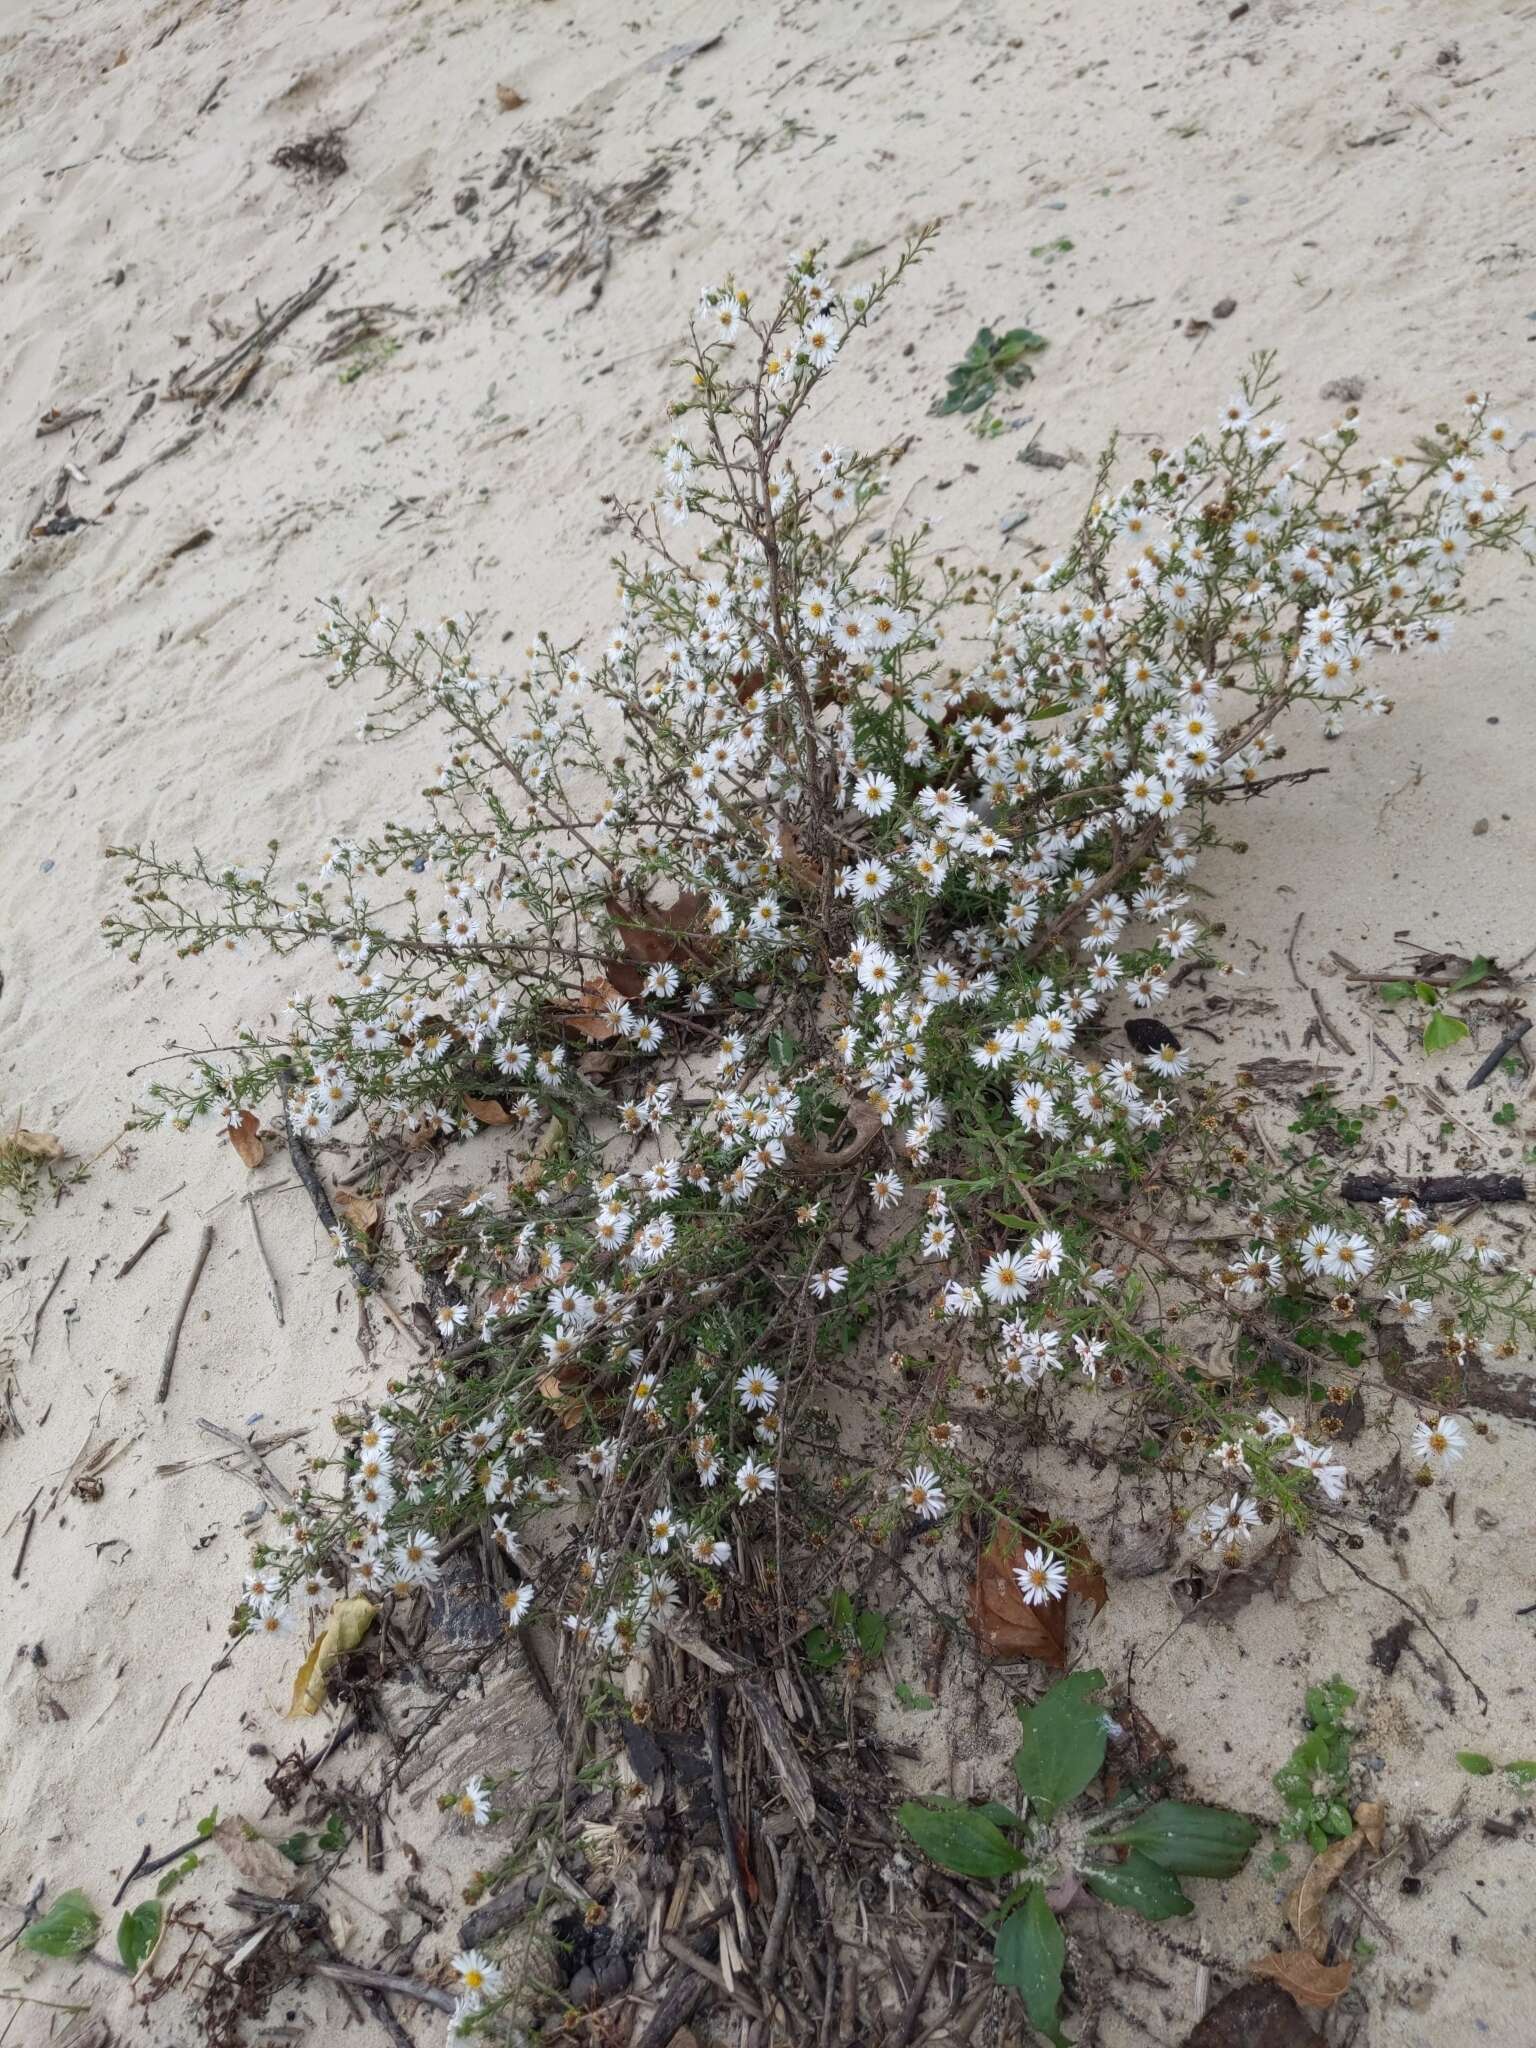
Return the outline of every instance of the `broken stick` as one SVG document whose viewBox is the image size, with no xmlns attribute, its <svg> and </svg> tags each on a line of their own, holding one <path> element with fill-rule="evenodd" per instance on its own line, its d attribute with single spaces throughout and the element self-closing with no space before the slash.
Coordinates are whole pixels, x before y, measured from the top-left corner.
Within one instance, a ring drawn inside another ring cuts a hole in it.
<svg viewBox="0 0 1536 2048">
<path fill-rule="evenodd" d="M 1516 1175 L 1489 1173 L 1477 1175 L 1426 1176 L 1415 1178 L 1373 1175 L 1349 1175 L 1341 1182 L 1340 1197 L 1346 1201 L 1366 1204 L 1408 1197 L 1423 1207 L 1463 1202 L 1524 1202 L 1527 1198 L 1526 1180 Z"/>
<path fill-rule="evenodd" d="M 212 1224 L 205 1224 L 195 1261 L 169 1335 L 155 1398 L 158 1404 L 164 1404 L 168 1395 L 180 1336 L 186 1315 L 214 1241 L 214 1232 Z"/>
<path fill-rule="evenodd" d="M 155 1242 L 169 1230 L 169 1214 L 165 1212 L 149 1234 L 132 1254 L 121 1264 L 116 1273 L 115 1279 L 120 1280 L 131 1272 Z"/>
</svg>

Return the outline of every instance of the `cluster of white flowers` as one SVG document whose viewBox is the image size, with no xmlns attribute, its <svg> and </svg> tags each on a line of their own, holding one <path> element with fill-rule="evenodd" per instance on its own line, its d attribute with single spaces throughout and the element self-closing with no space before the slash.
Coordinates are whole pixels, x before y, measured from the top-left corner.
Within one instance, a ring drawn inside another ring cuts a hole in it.
<svg viewBox="0 0 1536 2048">
<path fill-rule="evenodd" d="M 492 1123 L 525 1141 L 500 1178 L 417 1219 L 444 1355 L 345 1450 L 346 1497 L 246 1588 L 263 1625 L 326 1567 L 361 1587 L 422 1588 L 437 1576 L 434 1535 L 486 1514 L 517 1576 L 504 1602 L 515 1627 L 537 1598 L 519 1532 L 533 1512 L 555 1509 L 580 1558 L 548 1596 L 576 1647 L 626 1655 L 697 1589 L 717 1604 L 738 1536 L 780 1491 L 787 1416 L 823 1346 L 848 1343 L 889 1277 L 938 1269 L 931 1303 L 978 1378 L 1019 1399 L 1066 1380 L 1121 1387 L 1157 1358 L 1112 1219 L 1118 1192 L 1177 1138 L 1190 1054 L 1153 1014 L 1191 968 L 1225 973 L 1189 881 L 1210 834 L 1209 807 L 1267 784 L 1282 717 L 1310 704 L 1333 734 L 1349 709 L 1383 712 L 1390 664 L 1443 643 L 1470 556 L 1522 540 L 1502 482 L 1478 476 L 1509 438 L 1480 393 L 1426 453 L 1364 465 L 1357 420 L 1305 441 L 1276 423 L 1266 362 L 1212 428 L 1096 497 L 1068 552 L 1025 583 L 994 584 L 968 666 L 954 663 L 953 616 L 974 600 L 971 580 L 859 531 L 881 488 L 879 463 L 791 431 L 908 261 L 855 292 L 836 287 L 807 257 L 766 314 L 732 279 L 704 291 L 695 317 L 692 391 L 677 404 L 653 500 L 631 517 L 646 560 L 621 576 L 621 614 L 594 657 L 540 638 L 514 672 L 481 669 L 465 617 L 412 625 L 371 603 L 333 602 L 323 642 L 339 680 L 382 674 L 371 736 L 439 715 L 451 733 L 420 823 L 329 848 L 316 880 L 281 896 L 272 875 L 135 853 L 135 912 L 108 927 L 115 943 L 328 945 L 341 985 L 292 999 L 289 1044 L 160 1092 L 167 1113 L 239 1123 L 269 1091 L 293 1092 L 297 1134 L 400 1130 L 411 1144 Z M 1287 1189 L 1255 1206 L 1248 1249 L 1193 1283 L 1225 1310 L 1236 1343 L 1286 1290 L 1421 1317 L 1450 1268 L 1494 1274 L 1493 1247 L 1461 1248 L 1412 1205 L 1390 1207 L 1374 1237 Z M 1240 1548 L 1268 1500 L 1339 1502 L 1345 1467 L 1275 1411 L 1237 1417 L 1191 1391 L 1233 1492 L 1197 1520 L 1208 1543 Z M 971 1492 L 947 1423 L 895 1458 L 894 1509 L 936 1524 Z M 1059 1598 L 1065 1569 L 1047 1546 L 1019 1568 L 1026 1600 Z M 1463 1446 L 1454 1422 L 1435 1419 L 1417 1455 L 1442 1470 Z M 1457 1281 L 1458 1345 L 1494 1311 Z M 405 906 L 374 907 L 368 882 L 402 879 Z"/>
</svg>

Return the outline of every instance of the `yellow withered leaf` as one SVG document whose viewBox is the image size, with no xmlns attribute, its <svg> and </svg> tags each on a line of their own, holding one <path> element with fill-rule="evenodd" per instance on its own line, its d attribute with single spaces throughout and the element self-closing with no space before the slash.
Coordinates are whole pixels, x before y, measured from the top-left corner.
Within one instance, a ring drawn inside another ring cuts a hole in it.
<svg viewBox="0 0 1536 2048">
<path fill-rule="evenodd" d="M 361 1596 L 340 1599 L 334 1603 L 322 1632 L 307 1656 L 294 1681 L 291 1716 L 310 1716 L 318 1712 L 326 1700 L 328 1674 L 341 1658 L 359 1646 L 370 1628 L 377 1610 L 373 1602 Z"/>
</svg>

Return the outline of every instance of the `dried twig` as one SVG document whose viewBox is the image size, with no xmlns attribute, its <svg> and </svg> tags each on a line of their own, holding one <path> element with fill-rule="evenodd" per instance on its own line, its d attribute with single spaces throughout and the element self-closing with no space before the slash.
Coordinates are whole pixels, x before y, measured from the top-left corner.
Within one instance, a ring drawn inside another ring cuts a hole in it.
<svg viewBox="0 0 1536 2048">
<path fill-rule="evenodd" d="M 1489 1173 L 1477 1175 L 1424 1176 L 1412 1178 L 1384 1175 L 1349 1175 L 1341 1182 L 1340 1195 L 1343 1200 L 1356 1203 L 1371 1203 L 1409 1197 L 1422 1207 L 1459 1203 L 1524 1202 L 1527 1198 L 1527 1182 L 1519 1175 Z"/>
<path fill-rule="evenodd" d="M 1494 1073 L 1508 1054 L 1519 1044 L 1531 1029 L 1534 1020 L 1525 1017 L 1510 1029 L 1477 1068 L 1466 1084 L 1468 1093 L 1484 1084 Z"/>
<path fill-rule="evenodd" d="M 214 1232 L 212 1224 L 205 1224 L 195 1260 L 169 1335 L 155 1397 L 157 1404 L 164 1404 L 168 1396 L 180 1335 L 186 1315 L 214 1241 Z"/>
<path fill-rule="evenodd" d="M 13 1581 L 19 1580 L 37 1518 L 37 1510 L 35 1505 L 28 1510 L 26 1524 L 11 1575 Z"/>
<path fill-rule="evenodd" d="M 301 1962 L 298 1966 L 302 1971 L 366 1990 L 402 1996 L 451 2014 L 455 2001 L 446 1993 L 408 1978 L 340 1961 L 312 1959 Z"/>
<path fill-rule="evenodd" d="M 1359 1566 L 1341 1545 L 1325 1536 L 1317 1539 L 1361 1580 L 1395 1601 L 1411 1615 L 1442 1651 L 1469 1686 L 1479 1702 L 1484 1716 L 1489 1711 L 1489 1701 L 1487 1695 L 1418 1608 L 1399 1591 L 1377 1580 Z"/>
<path fill-rule="evenodd" d="M 292 1127 L 286 1088 L 281 1095 L 283 1123 L 287 1145 L 295 1170 L 321 1221 L 342 1252 L 358 1287 L 372 1293 L 378 1292 L 378 1279 L 371 1266 L 358 1251 L 349 1234 L 339 1226 L 334 1208 L 321 1180 L 306 1142 Z"/>
<path fill-rule="evenodd" d="M 124 475 L 108 488 L 108 499 L 114 499 L 154 467 L 183 452 L 199 439 L 204 431 L 202 427 L 194 427 L 160 449 L 145 462 Z"/>
<path fill-rule="evenodd" d="M 266 1273 L 269 1295 L 279 1327 L 284 1326 L 284 1314 L 279 1285 L 262 1234 L 256 1207 L 249 1193 L 242 1198 L 249 1218 L 256 1247 Z"/>
<path fill-rule="evenodd" d="M 165 1212 L 148 1235 L 139 1246 L 120 1266 L 114 1276 L 116 1280 L 120 1280 L 130 1273 L 157 1240 L 169 1231 L 169 1214 Z"/>
<path fill-rule="evenodd" d="M 749 1931 L 747 1896 L 730 1809 L 724 1766 L 722 1739 L 725 1701 L 723 1691 L 717 1686 L 712 1688 L 706 1730 L 714 1800 L 725 1860 L 735 1901 L 737 1929 L 745 1959 L 750 1963 L 752 1956 Z"/>
<path fill-rule="evenodd" d="M 165 396 L 205 405 L 217 398 L 227 403 L 244 385 L 264 345 L 273 340 L 332 287 L 341 273 L 334 266 L 324 263 L 308 285 L 282 302 L 270 313 L 260 314 L 253 328 L 223 355 L 196 369 L 177 369 Z"/>
<path fill-rule="evenodd" d="M 67 1254 L 56 1271 L 34 1315 L 29 1335 L 27 1348 L 29 1357 L 34 1352 L 39 1332 L 42 1317 L 59 1286 L 69 1262 Z"/>
<path fill-rule="evenodd" d="M 942 1929 L 932 1939 L 924 1956 L 896 2029 L 891 2038 L 891 2048 L 906 2048 L 916 2027 L 931 1979 L 944 1952 L 948 1938 L 947 1931 Z"/>
<path fill-rule="evenodd" d="M 719 1968 L 696 1951 L 678 1935 L 664 1931 L 660 1938 L 662 1947 L 677 1962 L 715 1988 L 726 1998 L 753 2018 L 765 2018 L 761 2007 L 741 1986 L 730 1984 Z"/>
</svg>

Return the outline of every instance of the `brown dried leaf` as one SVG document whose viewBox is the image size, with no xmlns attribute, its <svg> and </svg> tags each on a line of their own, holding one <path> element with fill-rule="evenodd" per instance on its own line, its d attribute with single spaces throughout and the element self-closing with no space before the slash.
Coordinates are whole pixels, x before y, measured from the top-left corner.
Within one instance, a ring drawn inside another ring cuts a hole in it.
<svg viewBox="0 0 1536 2048">
<path fill-rule="evenodd" d="M 1173 1596 L 1184 1617 L 1204 1621 L 1232 1621 L 1260 1591 L 1268 1591 L 1279 1599 L 1287 1593 L 1295 1555 L 1283 1541 L 1276 1541 L 1252 1566 L 1211 1572 L 1197 1565 L 1170 1583 Z"/>
<path fill-rule="evenodd" d="M 776 843 L 779 849 L 778 865 L 781 874 L 805 895 L 819 898 L 823 881 L 823 871 L 820 865 L 801 852 L 796 835 L 788 826 L 778 825 L 769 832 L 769 845 Z"/>
<path fill-rule="evenodd" d="M 622 957 L 603 959 L 605 975 L 627 1000 L 638 1000 L 643 990 L 642 967 L 653 965 L 705 966 L 714 954 L 703 920 L 708 900 L 700 892 L 682 891 L 674 903 L 663 907 L 644 897 L 628 904 L 615 893 L 605 899 L 606 909 L 623 944 Z"/>
<path fill-rule="evenodd" d="M 361 1235 L 366 1237 L 376 1228 L 380 1216 L 380 1204 L 376 1199 L 359 1195 L 348 1190 L 338 1189 L 333 1196 L 333 1206 L 339 1217 Z"/>
<path fill-rule="evenodd" d="M 1352 1975 L 1352 1960 L 1347 1958 L 1333 1965 L 1323 1964 L 1305 1950 L 1296 1949 L 1265 1956 L 1250 1965 L 1252 1975 L 1279 1983 L 1301 2006 L 1325 2011 L 1331 2008 L 1349 1987 Z"/>
<path fill-rule="evenodd" d="M 1039 1535 L 1073 1558 L 1068 1575 L 1068 1591 L 1092 1602 L 1096 1612 L 1107 1603 L 1108 1592 L 1101 1566 L 1093 1559 L 1075 1526 L 1030 1516 L 1031 1538 L 1009 1524 L 1000 1524 L 989 1547 L 982 1554 L 971 1596 L 970 1621 L 983 1653 L 996 1658 L 1032 1657 L 1060 1671 L 1066 1667 L 1067 1596 L 1039 1607 L 1026 1604 L 1013 1573 L 1028 1547 L 1035 1547 Z"/>
<path fill-rule="evenodd" d="M 228 1815 L 219 1821 L 213 1831 L 212 1838 L 239 1874 L 261 1895 L 286 1898 L 299 1882 L 301 1874 L 297 1866 L 284 1857 L 273 1843 L 247 1829 L 247 1824 L 236 1815 Z"/>
<path fill-rule="evenodd" d="M 813 1178 L 844 1174 L 867 1153 L 878 1137 L 882 1128 L 879 1111 L 870 1103 L 860 1101 L 847 1106 L 846 1121 L 855 1133 L 852 1143 L 835 1150 L 824 1149 L 793 1133 L 786 1141 L 786 1154 L 790 1169 L 804 1177 Z"/>
<path fill-rule="evenodd" d="M 1376 1802 L 1362 1802 L 1355 1814 L 1356 1826 L 1350 1835 L 1334 1842 L 1316 1857 L 1287 1902 L 1287 1917 L 1301 1944 L 1321 1961 L 1327 1953 L 1327 1932 L 1323 1922 L 1322 1901 L 1366 1842 L 1379 1851 L 1385 1823 L 1385 1808 Z"/>
<path fill-rule="evenodd" d="M 591 1375 L 578 1365 L 565 1365 L 556 1373 L 544 1376 L 538 1383 L 540 1394 L 555 1410 L 562 1428 L 568 1431 L 577 1427 L 585 1417 L 585 1405 L 580 1397 L 581 1391 L 591 1382 Z"/>
<path fill-rule="evenodd" d="M 618 1027 L 612 1016 L 604 1014 L 608 1003 L 628 1000 L 610 980 L 598 979 L 584 982 L 581 989 L 581 1008 L 573 1012 L 560 1014 L 555 1020 L 561 1027 L 597 1043 L 605 1043 L 617 1036 Z"/>
<path fill-rule="evenodd" d="M 466 1096 L 462 1098 L 463 1107 L 482 1125 L 499 1126 L 510 1125 L 514 1120 L 503 1104 L 495 1099 Z"/>
<path fill-rule="evenodd" d="M 501 111 L 513 111 L 526 104 L 526 96 L 512 86 L 505 84 L 497 84 L 496 95 Z"/>
<path fill-rule="evenodd" d="M 64 1151 L 61 1141 L 51 1134 L 31 1131 L 17 1125 L 0 1136 L 0 1151 L 15 1157 L 39 1161 L 50 1161 L 63 1158 Z"/>
<path fill-rule="evenodd" d="M 1385 1804 L 1367 1801 L 1359 1803 L 1354 1811 L 1354 1818 L 1357 1829 L 1365 1836 L 1367 1842 L 1374 1852 L 1380 1853 L 1383 1844 L 1386 1815 Z"/>
<path fill-rule="evenodd" d="M 252 1111 L 244 1111 L 236 1122 L 228 1126 L 229 1141 L 246 1167 L 253 1170 L 262 1164 L 265 1157 L 265 1146 L 260 1136 L 258 1120 Z"/>
</svg>

